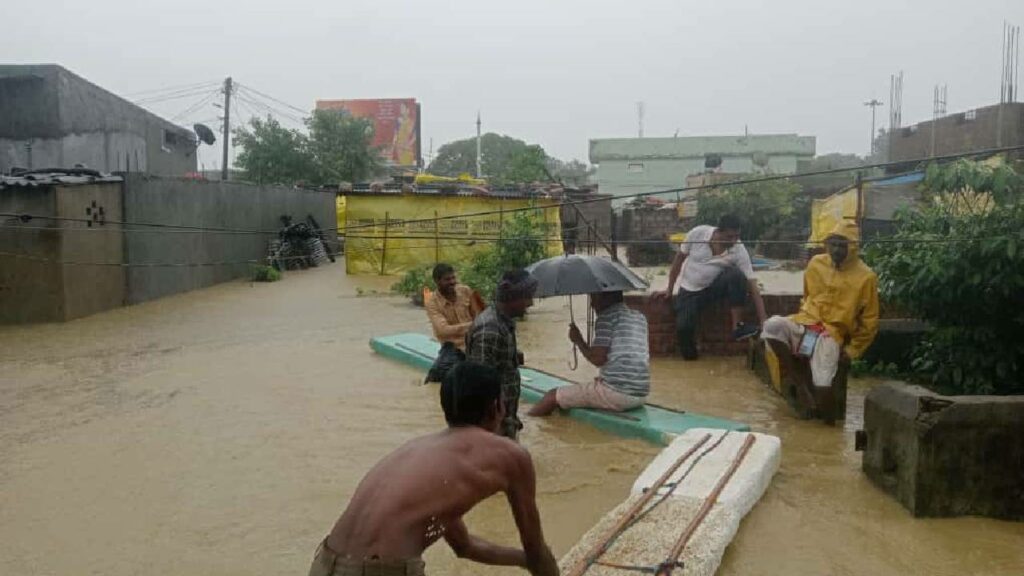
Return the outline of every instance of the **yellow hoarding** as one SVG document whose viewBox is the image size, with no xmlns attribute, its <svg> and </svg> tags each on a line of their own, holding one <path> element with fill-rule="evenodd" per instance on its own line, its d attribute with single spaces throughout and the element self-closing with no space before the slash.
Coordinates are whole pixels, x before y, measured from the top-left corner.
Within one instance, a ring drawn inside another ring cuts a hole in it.
<svg viewBox="0 0 1024 576">
<path fill-rule="evenodd" d="M 345 237 L 346 271 L 350 274 L 373 274 L 394 275 L 401 274 L 413 268 L 441 261 L 456 265 L 466 265 L 476 255 L 495 246 L 505 220 L 513 216 L 508 211 L 529 208 L 525 213 L 541 227 L 540 235 L 549 239 L 547 246 L 549 256 L 562 253 L 559 206 L 552 200 L 506 199 L 490 197 L 429 196 L 425 195 L 351 195 L 338 200 L 338 227 Z"/>
</svg>

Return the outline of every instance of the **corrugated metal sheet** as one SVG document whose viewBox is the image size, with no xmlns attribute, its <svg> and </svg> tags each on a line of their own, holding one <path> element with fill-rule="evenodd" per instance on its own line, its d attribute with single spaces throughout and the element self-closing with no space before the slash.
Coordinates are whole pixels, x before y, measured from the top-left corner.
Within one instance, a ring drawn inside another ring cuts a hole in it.
<svg viewBox="0 0 1024 576">
<path fill-rule="evenodd" d="M 910 184 L 921 182 L 924 178 L 925 173 L 922 171 L 912 173 L 878 180 L 872 182 L 872 186 L 892 186 Z"/>
<path fill-rule="evenodd" d="M 73 172 L 51 172 L 30 173 L 16 176 L 0 176 L 0 189 L 7 187 L 46 187 L 58 185 L 69 186 L 99 183 L 118 183 L 124 181 L 121 177 L 108 174 Z"/>
</svg>

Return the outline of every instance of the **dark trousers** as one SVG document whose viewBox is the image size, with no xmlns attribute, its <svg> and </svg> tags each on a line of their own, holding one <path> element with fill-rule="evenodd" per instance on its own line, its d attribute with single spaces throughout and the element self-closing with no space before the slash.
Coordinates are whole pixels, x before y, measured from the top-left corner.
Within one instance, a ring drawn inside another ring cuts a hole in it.
<svg viewBox="0 0 1024 576">
<path fill-rule="evenodd" d="M 690 291 L 680 289 L 675 301 L 677 340 L 680 353 L 686 359 L 697 358 L 696 334 L 700 312 L 713 302 L 725 299 L 731 308 L 745 306 L 748 295 L 748 282 L 742 271 L 731 266 L 724 269 L 707 288 L 699 291 Z"/>
<path fill-rule="evenodd" d="M 465 360 L 465 354 L 457 348 L 450 342 L 444 342 L 442 346 L 437 358 L 428 373 L 425 382 L 441 382 L 450 369 L 456 364 Z"/>
</svg>

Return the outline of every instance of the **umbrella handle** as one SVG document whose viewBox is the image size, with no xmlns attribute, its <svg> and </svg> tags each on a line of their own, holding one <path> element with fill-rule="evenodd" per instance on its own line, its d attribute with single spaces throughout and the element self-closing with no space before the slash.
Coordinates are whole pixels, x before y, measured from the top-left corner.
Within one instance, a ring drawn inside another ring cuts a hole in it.
<svg viewBox="0 0 1024 576">
<path fill-rule="evenodd" d="M 577 346 L 573 342 L 572 350 L 573 358 L 569 365 L 570 370 L 575 371 L 578 367 L 578 355 Z M 570 316 L 571 324 L 575 324 L 574 317 L 572 302 L 572 297 L 573 296 L 569 295 L 569 300 Z"/>
</svg>

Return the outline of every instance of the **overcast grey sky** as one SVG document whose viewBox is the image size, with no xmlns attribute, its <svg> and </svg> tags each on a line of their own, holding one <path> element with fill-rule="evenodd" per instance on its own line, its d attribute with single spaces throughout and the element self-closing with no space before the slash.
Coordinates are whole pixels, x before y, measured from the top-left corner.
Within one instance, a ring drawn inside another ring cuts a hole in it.
<svg viewBox="0 0 1024 576">
<path fill-rule="evenodd" d="M 482 111 L 485 131 L 504 133 L 541 145 L 556 157 L 586 159 L 588 138 L 635 136 L 637 100 L 646 102 L 646 136 L 729 134 L 793 132 L 818 137 L 818 152 L 867 153 L 871 111 L 861 104 L 875 96 L 888 105 L 889 74 L 905 70 L 904 125 L 930 118 L 934 84 L 949 84 L 949 112 L 996 103 L 999 95 L 1001 32 L 1004 19 L 1024 26 L 1024 0 L 874 0 L 676 1 L 524 0 L 517 1 L 263 0 L 220 2 L 209 0 L 97 0 L 89 3 L 48 0 L 4 0 L 0 58 L 10 63 L 58 63 L 113 92 L 124 94 L 227 77 L 307 110 L 316 99 L 414 97 L 423 105 L 423 149 L 473 134 L 477 109 Z M 192 105 L 198 96 L 152 105 L 168 118 Z M 184 122 L 214 119 L 219 111 L 206 104 Z M 209 165 L 217 155 L 211 149 L 200 156 Z M 879 109 L 879 125 L 886 124 L 888 106 Z"/>
</svg>

